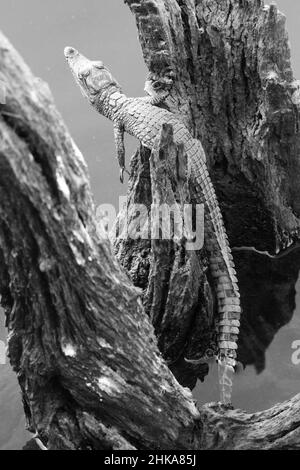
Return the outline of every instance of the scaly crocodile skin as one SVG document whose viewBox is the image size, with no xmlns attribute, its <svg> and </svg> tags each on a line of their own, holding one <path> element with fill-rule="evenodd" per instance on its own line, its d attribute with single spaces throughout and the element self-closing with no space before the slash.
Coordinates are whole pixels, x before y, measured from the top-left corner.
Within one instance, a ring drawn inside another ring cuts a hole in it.
<svg viewBox="0 0 300 470">
<path fill-rule="evenodd" d="M 81 82 L 80 75 L 93 75 L 93 63 L 79 54 L 76 50 L 68 48 L 66 54 L 71 69 L 83 92 L 97 111 L 114 122 L 115 126 L 122 128 L 128 133 L 137 138 L 145 147 L 152 149 L 154 146 L 163 124 L 171 124 L 174 132 L 174 141 L 178 144 L 183 144 L 188 157 L 189 173 L 193 184 L 199 197 L 199 202 L 205 201 L 206 208 L 205 225 L 205 231 L 206 245 L 210 255 L 210 268 L 218 300 L 218 309 L 219 315 L 217 327 L 218 331 L 218 360 L 220 367 L 221 401 L 228 405 L 231 401 L 231 393 L 232 385 L 231 374 L 236 363 L 237 342 L 239 333 L 241 309 L 240 304 L 240 296 L 237 282 L 235 267 L 217 198 L 207 169 L 205 153 L 200 141 L 194 139 L 182 122 L 167 110 L 154 106 L 151 98 L 127 98 L 122 92 L 105 66 L 102 79 L 99 83 L 103 84 L 103 76 L 107 79 L 104 86 L 99 86 L 99 90 L 90 94 L 89 82 Z M 96 78 L 90 81 L 95 86 Z M 107 77 L 112 78 L 110 83 Z"/>
</svg>

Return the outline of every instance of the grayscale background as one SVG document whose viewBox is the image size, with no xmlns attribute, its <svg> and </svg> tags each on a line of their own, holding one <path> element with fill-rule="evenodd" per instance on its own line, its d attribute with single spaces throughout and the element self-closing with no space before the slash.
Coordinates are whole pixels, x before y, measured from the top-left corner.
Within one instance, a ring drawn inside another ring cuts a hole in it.
<svg viewBox="0 0 300 470">
<path fill-rule="evenodd" d="M 57 106 L 64 118 L 72 135 L 88 162 L 96 203 L 118 203 L 118 196 L 126 193 L 126 187 L 120 186 L 118 167 L 115 158 L 112 125 L 94 112 L 84 100 L 76 86 L 64 60 L 63 51 L 65 46 L 74 46 L 90 58 L 102 60 L 109 66 L 127 94 L 133 96 L 142 96 L 146 74 L 134 20 L 127 6 L 123 5 L 123 0 L 0 0 L 0 27 L 27 62 L 35 74 L 48 82 L 54 95 Z M 25 434 L 21 402 L 14 375 L 7 366 L 0 366 L 0 449 L 20 449 L 30 436 Z M 286 14 L 293 55 L 293 61 L 295 76 L 300 78 L 300 60 L 298 42 L 300 38 L 300 2 L 293 0 L 277 0 L 277 6 Z M 259 381 L 260 392 L 248 389 L 247 397 L 260 394 L 260 406 L 264 407 L 267 401 L 261 399 L 264 395 L 264 378 L 261 374 Z M 290 344 L 286 345 L 286 333 L 274 341 L 273 353 L 290 348 Z M 129 159 L 136 146 L 134 139 L 127 139 L 127 154 Z M 274 389 L 272 378 L 272 368 L 266 371 L 270 388 Z M 250 383 L 255 380 L 255 374 L 252 370 Z M 0 327 L 0 339 L 3 339 L 4 330 Z M 245 405 L 242 399 L 240 406 Z M 300 307 L 298 303 L 298 319 Z"/>
</svg>

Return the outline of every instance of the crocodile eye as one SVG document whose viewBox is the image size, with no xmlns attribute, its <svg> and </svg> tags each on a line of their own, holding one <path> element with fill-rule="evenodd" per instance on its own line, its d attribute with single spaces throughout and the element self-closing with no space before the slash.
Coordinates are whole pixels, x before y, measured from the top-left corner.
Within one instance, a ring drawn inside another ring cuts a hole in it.
<svg viewBox="0 0 300 470">
<path fill-rule="evenodd" d="M 104 67 L 104 66 L 103 62 L 99 61 L 96 61 L 92 64 L 98 69 L 103 69 Z"/>
<path fill-rule="evenodd" d="M 155 90 L 158 90 L 161 86 L 162 85 L 158 82 L 154 82 L 156 83 L 152 83 L 154 84 L 152 85 Z"/>
</svg>

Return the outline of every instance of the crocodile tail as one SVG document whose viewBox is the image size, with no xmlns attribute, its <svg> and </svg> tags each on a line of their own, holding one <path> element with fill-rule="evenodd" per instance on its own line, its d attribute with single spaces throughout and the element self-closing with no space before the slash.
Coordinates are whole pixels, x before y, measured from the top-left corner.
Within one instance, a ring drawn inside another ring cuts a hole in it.
<svg viewBox="0 0 300 470">
<path fill-rule="evenodd" d="M 240 301 L 237 284 L 232 282 L 228 271 L 229 271 L 222 252 L 220 249 L 208 209 L 207 209 L 205 222 L 206 230 L 206 245 L 210 255 L 209 258 L 210 270 L 213 281 L 218 303 L 218 318 L 216 327 L 217 331 L 218 347 L 218 359 L 219 379 L 222 403 L 227 404 L 231 404 L 232 386 L 232 379 L 236 363 L 241 312 Z"/>
<path fill-rule="evenodd" d="M 223 254 L 220 249 L 208 211 L 205 218 L 206 230 L 206 245 L 210 255 L 209 258 L 210 269 L 218 302 L 218 311 L 219 315 L 217 328 L 218 326 L 219 349 L 222 355 L 226 350 L 230 349 L 232 358 L 235 359 L 236 357 L 237 342 L 239 333 L 241 310 L 240 303 L 240 295 L 238 289 L 237 283 L 232 282 L 227 265 L 225 262 Z"/>
<path fill-rule="evenodd" d="M 232 380 L 231 375 L 236 364 L 237 350 L 237 344 L 239 332 L 241 311 L 239 290 L 235 267 L 221 213 L 215 192 L 204 160 L 200 158 L 200 154 L 193 149 L 189 154 L 191 165 L 191 170 L 196 191 L 205 202 L 206 206 L 205 224 L 206 236 L 206 245 L 210 255 L 210 269 L 214 284 L 218 300 L 218 322 L 217 326 L 218 338 L 218 355 L 221 395 L 222 402 L 226 404 L 230 403 L 231 398 Z"/>
</svg>

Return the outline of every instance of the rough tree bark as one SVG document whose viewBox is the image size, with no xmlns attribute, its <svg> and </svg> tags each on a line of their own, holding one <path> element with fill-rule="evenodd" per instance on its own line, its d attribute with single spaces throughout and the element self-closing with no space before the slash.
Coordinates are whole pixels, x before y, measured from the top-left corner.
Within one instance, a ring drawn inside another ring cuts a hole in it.
<svg viewBox="0 0 300 470">
<path fill-rule="evenodd" d="M 133 285 L 114 257 L 104 229 L 96 224 L 86 165 L 55 108 L 48 87 L 34 76 L 5 38 L 0 35 L 0 79 L 8 84 L 7 102 L 0 110 L 0 291 L 9 331 L 9 356 L 21 386 L 28 425 L 32 432 L 37 432 L 49 449 L 192 449 L 299 448 L 300 420 L 299 397 L 263 413 L 247 415 L 240 411 L 230 411 L 216 405 L 207 406 L 198 410 L 193 402 L 191 392 L 178 384 L 159 351 L 153 328 L 146 313 L 150 312 L 163 352 L 171 349 L 170 360 L 179 352 L 178 344 L 186 348 L 187 322 L 174 321 L 172 307 L 164 308 L 172 286 L 174 295 L 178 296 L 177 286 L 181 285 L 181 293 L 186 292 L 186 316 L 191 318 L 191 309 L 199 327 L 197 334 L 211 336 L 210 307 L 212 296 L 205 274 L 205 253 L 185 254 L 180 245 L 165 246 L 159 243 L 146 246 L 143 259 L 137 244 L 131 243 L 132 257 L 136 256 L 136 269 L 128 262 L 128 271 L 136 285 L 145 289 L 144 308 L 140 299 L 140 290 Z M 131 197 L 141 196 L 140 181 L 146 178 L 149 202 L 156 199 L 181 203 L 191 194 L 177 191 L 185 181 L 172 171 L 172 161 L 185 160 L 172 141 L 172 130 L 166 126 L 159 137 L 150 159 L 143 148 L 134 161 L 137 176 L 131 182 Z M 159 266 L 167 259 L 168 250 L 172 252 L 172 269 L 166 268 L 165 293 L 158 289 Z M 150 10 L 156 14 L 160 7 L 179 8 L 178 2 L 139 2 L 144 9 L 144 18 Z M 207 326 L 196 319 L 201 312 L 207 317 Z M 161 324 L 167 332 L 174 327 L 175 333 L 163 336 Z M 129 253 L 129 248 L 119 241 L 120 251 Z M 177 332 L 181 340 L 170 345 Z M 154 307 L 161 308 L 160 320 Z M 165 9 L 164 20 L 168 23 Z"/>
<path fill-rule="evenodd" d="M 194 136 L 200 139 L 208 157 L 211 174 L 221 206 L 231 246 L 252 246 L 273 253 L 288 246 L 298 238 L 299 230 L 299 95 L 299 84 L 293 77 L 290 60 L 290 52 L 284 17 L 274 5 L 268 7 L 260 0 L 139 0 L 126 0 L 136 20 L 145 61 L 150 72 L 149 81 L 156 90 L 169 91 L 170 95 L 165 104 L 171 111 L 179 115 Z M 206 272 L 204 251 L 197 263 L 189 263 L 189 256 L 182 256 L 183 261 L 181 273 L 194 281 L 193 289 L 182 305 L 181 286 L 185 284 L 183 279 L 174 279 L 173 273 L 179 270 L 172 252 L 165 254 L 164 270 L 155 269 L 150 245 L 140 241 L 116 239 L 115 244 L 117 257 L 130 276 L 135 285 L 144 288 L 144 306 L 150 316 L 154 305 L 148 293 L 156 292 L 156 299 L 160 299 L 160 315 L 155 325 L 161 351 L 180 383 L 192 388 L 198 378 L 202 380 L 208 370 L 187 364 L 183 358 L 195 359 L 202 356 L 206 349 L 215 345 L 214 324 L 216 311 L 213 293 Z M 151 206 L 151 189 L 147 151 L 143 148 L 133 159 L 132 181 L 129 190 L 128 212 L 130 221 L 135 216 L 130 210 L 131 202 L 144 200 Z M 182 335 L 176 336 L 171 324 L 177 324 L 180 317 Z M 248 321 L 245 314 L 242 319 L 242 336 L 248 330 Z M 198 276 L 199 271 L 203 273 L 202 279 Z M 125 214 L 120 214 L 121 223 Z M 238 358 L 245 360 L 244 354 Z"/>
<path fill-rule="evenodd" d="M 277 9 L 275 5 L 265 6 L 263 0 L 126 0 L 136 19 L 145 61 L 150 71 L 150 79 L 157 88 L 166 88 L 170 90 L 169 107 L 180 115 L 195 136 L 201 140 L 206 151 L 233 245 L 251 245 L 271 251 L 285 246 L 298 236 L 300 203 L 298 182 L 299 178 L 299 83 L 294 80 L 290 60 L 290 50 L 285 25 L 285 17 Z"/>
<path fill-rule="evenodd" d="M 97 230 L 86 167 L 42 83 L 34 78 L 7 41 L 1 35 L 1 77 L 8 85 L 7 103 L 1 108 L 0 197 L 1 294 L 9 331 L 9 355 L 23 392 L 24 406 L 30 429 L 44 437 L 49 448 L 99 448 L 167 447 L 188 447 L 184 430 L 195 427 L 194 419 L 198 414 L 190 393 L 183 390 L 177 383 L 159 354 L 152 328 L 144 314 L 138 292 L 131 284 L 112 256 L 108 240 Z M 159 431 L 166 428 L 162 436 Z"/>
</svg>

